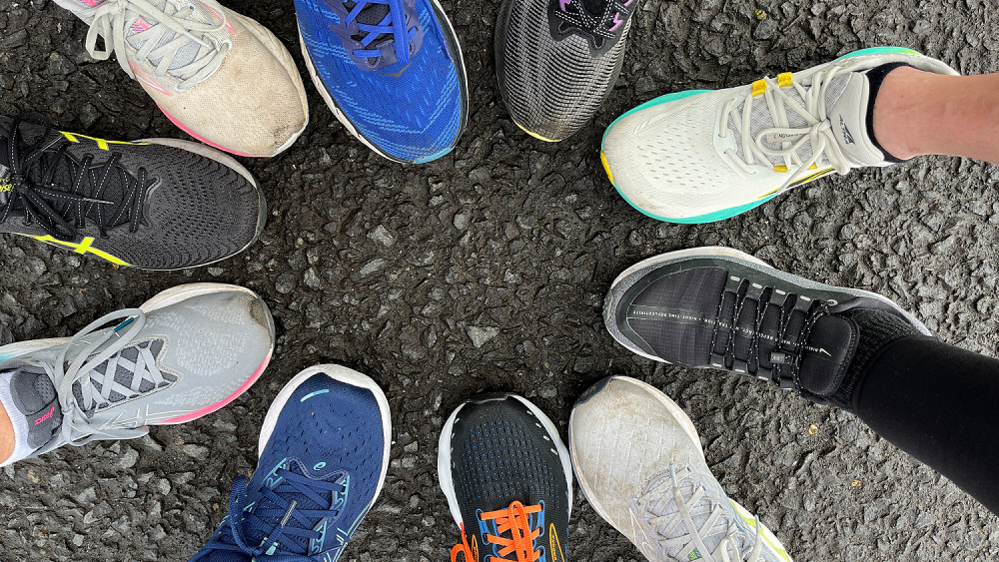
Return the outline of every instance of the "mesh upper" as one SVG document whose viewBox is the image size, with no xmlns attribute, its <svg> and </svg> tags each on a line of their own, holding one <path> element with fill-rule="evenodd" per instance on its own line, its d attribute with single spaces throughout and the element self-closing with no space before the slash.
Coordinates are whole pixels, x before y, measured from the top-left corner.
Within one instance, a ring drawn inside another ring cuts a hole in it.
<svg viewBox="0 0 999 562">
<path fill-rule="evenodd" d="M 633 19 L 629 17 L 613 46 L 601 55 L 594 56 L 587 38 L 574 34 L 557 41 L 550 32 L 549 0 L 508 0 L 500 12 L 495 41 L 497 67 L 502 95 L 515 122 L 532 133 L 551 140 L 561 140 L 575 133 L 589 121 L 613 87 L 623 63 L 627 35 Z"/>
<path fill-rule="evenodd" d="M 461 407 L 451 435 L 452 476 L 456 496 L 469 538 L 479 530 L 477 511 L 486 512 L 508 508 L 513 501 L 519 501 L 527 506 L 545 503 L 544 517 L 545 525 L 537 544 L 548 544 L 549 525 L 553 523 L 565 550 L 569 513 L 567 480 L 556 447 L 547 432 L 524 404 L 513 398 L 507 398 L 500 401 L 470 402 Z M 479 545 L 485 545 L 484 537 L 478 536 Z M 490 548 L 481 546 L 483 553 Z"/>
<path fill-rule="evenodd" d="M 78 164 L 87 155 L 94 156 L 92 167 L 105 163 L 113 152 L 122 155 L 118 162 L 136 178 L 140 167 L 147 171 L 147 177 L 158 179 L 149 189 L 144 214 L 146 224 L 133 234 L 124 220 L 120 227 L 108 229 L 107 238 L 102 238 L 93 221 L 89 221 L 72 242 L 79 243 L 86 237 L 95 238 L 92 247 L 109 253 L 136 267 L 147 269 L 176 269 L 201 265 L 233 255 L 254 240 L 261 221 L 262 194 L 251 182 L 234 170 L 214 160 L 182 149 L 158 145 L 113 144 L 103 151 L 95 141 L 77 136 L 78 143 L 69 143 L 68 152 Z M 0 232 L 12 232 L 43 237 L 47 233 L 36 224 L 26 227 L 19 218 L 9 218 L 0 228 Z M 67 186 L 72 179 L 65 166 L 56 178 L 57 185 Z M 9 119 L 0 120 L 0 137 L 8 137 Z M 121 191 L 121 182 L 111 182 L 107 196 L 114 198 L 113 191 Z M 53 131 L 49 138 L 55 141 L 63 138 L 61 133 Z"/>
<path fill-rule="evenodd" d="M 456 62 L 459 56 L 458 50 L 449 48 L 445 36 L 458 45 L 443 14 L 439 20 L 428 0 L 416 0 L 416 12 L 423 27 L 422 45 L 407 67 L 395 64 L 376 71 L 361 71 L 344 48 L 340 37 L 329 27 L 340 22 L 338 15 L 322 0 L 295 0 L 303 43 L 321 81 L 316 86 L 327 91 L 342 111 L 363 137 L 383 151 L 401 160 L 414 161 L 437 154 L 454 146 L 460 134 L 467 111 L 467 94 L 463 88 L 464 77 Z M 389 75 L 401 72 L 399 76 Z"/>
</svg>

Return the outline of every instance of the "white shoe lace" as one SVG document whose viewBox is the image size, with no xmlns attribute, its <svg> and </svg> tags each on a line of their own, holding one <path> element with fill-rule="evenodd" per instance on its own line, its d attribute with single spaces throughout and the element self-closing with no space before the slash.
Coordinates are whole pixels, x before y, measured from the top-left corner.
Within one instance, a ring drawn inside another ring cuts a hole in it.
<svg viewBox="0 0 999 562">
<path fill-rule="evenodd" d="M 736 112 L 732 121 L 742 140 L 742 158 L 730 148 L 724 152 L 747 173 L 756 174 L 755 165 L 772 169 L 771 156 L 785 159 L 784 172 L 793 171 L 778 191 L 786 189 L 821 165 L 833 167 L 840 175 L 849 172 L 851 165 L 843 154 L 826 113 L 826 92 L 835 77 L 854 70 L 844 66 L 832 65 L 811 75 L 807 87 L 792 81 L 790 74 L 783 75 L 777 80 L 766 78 L 756 82 L 742 104 L 736 99 L 729 100 L 721 112 L 719 137 L 726 138 L 729 132 L 729 117 Z M 760 130 L 754 137 L 750 131 L 752 107 L 761 95 L 776 126 Z M 807 126 L 790 128 L 787 115 L 788 108 L 805 120 Z M 781 87 L 793 86 L 804 102 L 804 108 Z M 811 143 L 811 157 L 803 161 L 797 151 L 806 143 Z M 765 139 L 771 146 L 780 142 L 781 148 L 775 151 L 764 144 Z M 741 104 L 742 112 L 739 116 L 737 110 Z"/>
<path fill-rule="evenodd" d="M 715 501 L 689 468 L 676 469 L 672 466 L 669 472 L 654 478 L 642 496 L 631 501 L 637 516 L 655 531 L 655 536 L 662 548 L 678 559 L 687 559 L 696 550 L 703 562 L 764 562 L 760 554 L 762 549 L 761 524 L 756 520 L 756 536 L 752 547 L 740 551 L 739 546 L 741 531 L 719 503 Z M 706 537 L 723 535 L 716 549 L 712 553 L 705 543 Z M 698 528 L 692 517 L 706 515 L 708 519 Z M 680 524 L 688 532 L 674 537 Z M 690 491 L 688 497 L 684 499 L 683 487 Z M 675 505 L 676 510 L 668 509 L 670 502 Z"/>
<path fill-rule="evenodd" d="M 141 394 L 140 386 L 143 381 L 151 381 L 154 390 L 165 381 L 149 349 L 140 349 L 134 365 L 130 365 L 120 354 L 140 332 L 147 319 L 141 309 L 125 309 L 102 317 L 85 327 L 66 344 L 54 365 L 44 362 L 40 363 L 55 386 L 63 415 L 62 436 L 67 443 L 78 446 L 94 440 L 140 437 L 149 431 L 147 427 L 125 427 L 121 425 L 93 425 L 87 414 L 97 407 L 110 402 L 112 392 L 128 398 Z M 88 343 L 85 348 L 74 350 L 75 356 L 70 363 L 67 355 L 82 339 L 115 320 L 123 320 L 114 329 Z M 128 387 L 114 380 L 119 364 L 132 372 L 132 381 Z M 96 370 L 106 360 L 108 364 L 103 374 Z M 77 390 L 82 399 L 79 403 L 73 389 L 78 382 Z M 108 346 L 98 351 L 104 345 Z"/>
<path fill-rule="evenodd" d="M 162 1 L 162 9 L 148 0 L 106 0 L 96 8 L 86 40 L 86 49 L 91 56 L 98 60 L 107 60 L 113 51 L 117 53 L 120 66 L 133 80 L 136 76 L 127 60 L 126 39 L 129 21 L 134 13 L 150 20 L 153 25 L 148 29 L 134 34 L 130 37 L 136 45 L 142 43 L 135 57 L 140 60 L 159 61 L 155 64 L 154 77 L 161 79 L 169 73 L 181 81 L 176 88 L 182 91 L 198 84 L 217 70 L 230 50 L 231 42 L 224 42 L 220 44 L 206 35 L 221 30 L 226 24 L 225 17 L 214 10 L 209 10 L 221 20 L 216 24 L 203 23 L 191 17 L 197 12 L 192 4 L 179 8 L 169 1 Z M 169 68 L 179 50 L 193 42 L 200 46 L 197 54 L 190 63 L 174 69 Z M 176 34 L 162 46 L 158 46 L 163 36 L 171 31 Z M 97 37 L 103 37 L 106 47 L 100 51 L 96 46 Z"/>
</svg>

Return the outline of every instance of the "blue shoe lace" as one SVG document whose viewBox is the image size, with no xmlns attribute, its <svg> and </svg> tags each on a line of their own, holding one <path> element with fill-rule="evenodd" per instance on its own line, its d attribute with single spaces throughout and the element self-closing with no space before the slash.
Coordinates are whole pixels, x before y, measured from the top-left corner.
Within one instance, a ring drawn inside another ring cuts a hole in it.
<svg viewBox="0 0 999 562">
<path fill-rule="evenodd" d="M 360 0 L 348 14 L 347 25 L 353 23 L 364 9 L 369 5 L 383 4 L 388 6 L 389 12 L 378 25 L 357 24 L 359 29 L 368 33 L 361 41 L 363 46 L 367 47 L 381 34 L 392 34 L 398 63 L 408 64 L 410 57 L 409 43 L 416 36 L 417 28 L 407 30 L 405 10 L 402 0 Z M 356 57 L 378 57 L 382 54 L 380 50 L 353 50 Z M 398 47 L 403 44 L 405 48 Z"/>
<path fill-rule="evenodd" d="M 237 551 L 251 557 L 266 555 L 270 560 L 291 562 L 310 560 L 308 556 L 321 553 L 310 548 L 314 541 L 322 539 L 324 533 L 318 530 L 324 520 L 332 521 L 339 517 L 344 505 L 343 497 L 346 487 L 332 480 L 316 480 L 280 467 L 262 483 L 255 501 L 247 503 L 246 480 L 242 476 L 235 479 L 229 501 L 229 515 L 217 533 L 202 551 L 223 550 Z M 267 487 L 275 479 L 279 479 L 277 486 Z"/>
</svg>

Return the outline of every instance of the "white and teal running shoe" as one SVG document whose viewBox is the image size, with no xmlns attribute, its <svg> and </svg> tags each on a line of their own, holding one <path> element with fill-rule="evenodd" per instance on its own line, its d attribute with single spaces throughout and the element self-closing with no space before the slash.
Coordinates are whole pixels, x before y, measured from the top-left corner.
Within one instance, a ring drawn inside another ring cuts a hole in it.
<svg viewBox="0 0 999 562">
<path fill-rule="evenodd" d="M 9 393 L 18 411 L 8 413 L 26 417 L 28 457 L 40 455 L 66 444 L 79 446 L 94 440 L 137 438 L 147 434 L 150 425 L 180 424 L 218 410 L 241 395 L 260 377 L 271 357 L 275 334 L 273 319 L 264 301 L 249 289 L 210 282 L 176 286 L 155 296 L 138 308 L 126 309 L 101 317 L 70 338 L 45 339 L 20 342 L 0 347 L 0 380 L 9 380 Z"/>
<path fill-rule="evenodd" d="M 669 397 L 646 383 L 628 377 L 610 377 L 599 382 L 584 393 L 574 406 L 570 421 L 570 450 L 580 488 L 595 511 L 633 542 L 649 562 L 793 562 L 781 542 L 746 509 L 727 497 L 706 463 L 697 433 L 690 419 Z"/>
<path fill-rule="evenodd" d="M 909 49 L 886 47 L 861 50 L 804 71 L 764 78 L 745 86 L 720 90 L 692 90 L 665 95 L 638 106 L 615 120 L 604 134 L 600 156 L 613 185 L 632 206 L 654 219 L 678 223 L 705 223 L 725 219 L 753 209 L 782 192 L 833 173 L 844 175 L 854 168 L 890 165 L 895 160 L 880 150 L 872 138 L 868 103 L 871 92 L 867 72 L 883 65 L 901 64 L 937 74 L 958 75 L 950 66 Z"/>
</svg>

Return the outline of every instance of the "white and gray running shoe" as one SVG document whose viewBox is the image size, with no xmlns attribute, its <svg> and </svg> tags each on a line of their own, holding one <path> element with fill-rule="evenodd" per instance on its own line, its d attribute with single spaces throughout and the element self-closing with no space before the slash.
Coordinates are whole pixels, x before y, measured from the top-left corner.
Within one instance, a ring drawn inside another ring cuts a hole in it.
<svg viewBox="0 0 999 562">
<path fill-rule="evenodd" d="M 611 377 L 601 381 L 584 393 L 574 406 L 570 421 L 570 449 L 578 481 L 587 500 L 599 514 L 633 542 L 651 562 L 792 562 L 781 542 L 747 510 L 727 496 L 707 466 L 695 428 L 682 409 L 663 393 L 643 382 L 625 377 Z"/>
<path fill-rule="evenodd" d="M 137 309 L 126 309 L 101 317 L 73 337 L 20 342 L 0 347 L 0 374 L 11 373 L 9 392 L 19 412 L 27 418 L 28 444 L 34 457 L 66 444 L 79 446 L 94 440 L 138 438 L 148 433 L 149 425 L 180 424 L 218 410 L 244 393 L 260 377 L 271 357 L 275 334 L 272 317 L 264 301 L 250 290 L 231 285 L 200 283 L 183 285 L 160 293 Z"/>
</svg>

